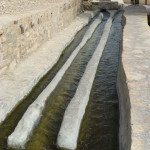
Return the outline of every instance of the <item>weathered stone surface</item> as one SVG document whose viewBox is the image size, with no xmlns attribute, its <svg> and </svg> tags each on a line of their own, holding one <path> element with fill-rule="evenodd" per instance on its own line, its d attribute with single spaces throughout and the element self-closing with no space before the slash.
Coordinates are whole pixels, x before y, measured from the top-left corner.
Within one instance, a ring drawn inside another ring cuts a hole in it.
<svg viewBox="0 0 150 150">
<path fill-rule="evenodd" d="M 118 2 L 119 5 L 123 7 L 124 7 L 124 0 L 110 0 L 113 2 Z"/>
<path fill-rule="evenodd" d="M 139 0 L 139 4 L 144 5 L 145 5 L 145 0 Z M 131 0 L 124 0 L 124 3 L 129 4 L 131 4 Z M 150 5 L 150 0 L 147 0 L 147 4 Z"/>
<path fill-rule="evenodd" d="M 100 5 L 100 9 L 102 7 L 104 7 L 104 9 L 118 9 L 121 5 L 123 8 L 124 2 L 123 0 L 92 0 L 91 3 L 95 5 Z"/>
<path fill-rule="evenodd" d="M 99 4 L 99 8 L 101 9 L 112 10 L 118 10 L 119 8 L 118 2 L 106 2 L 102 1 L 104 2 L 101 1 Z"/>
<path fill-rule="evenodd" d="M 123 43 L 123 49 L 122 56 L 120 61 L 120 65 L 118 77 L 118 91 L 120 102 L 120 150 L 149 150 L 150 148 L 150 108 L 150 58 L 149 60 L 150 52 L 150 29 L 147 23 L 147 14 L 145 8 L 141 6 L 129 6 L 125 8 L 126 25 L 124 30 Z"/>
<path fill-rule="evenodd" d="M 46 8 L 49 6 L 53 5 L 55 3 L 59 4 L 57 3 L 67 2 L 69 0 L 10 0 L 12 1 L 8 0 L 1 0 L 0 3 L 0 15 L 13 15 L 22 14 L 26 12 L 30 12 L 29 13 L 33 10 L 38 10 Z M 72 0 L 72 4 L 79 5 L 76 7 L 80 8 L 81 2 L 81 0 L 75 0 L 77 1 Z M 64 7 L 68 8 L 71 7 L 70 4 L 66 4 L 68 3 L 64 4 L 67 5 Z"/>
<path fill-rule="evenodd" d="M 83 9 L 86 10 L 92 10 L 92 4 L 88 1 L 83 1 Z"/>
<path fill-rule="evenodd" d="M 119 8 L 118 2 L 117 1 L 113 2 L 109 1 L 92 1 L 92 4 L 94 4 L 98 5 L 100 9 L 113 10 L 118 10 Z"/>
</svg>

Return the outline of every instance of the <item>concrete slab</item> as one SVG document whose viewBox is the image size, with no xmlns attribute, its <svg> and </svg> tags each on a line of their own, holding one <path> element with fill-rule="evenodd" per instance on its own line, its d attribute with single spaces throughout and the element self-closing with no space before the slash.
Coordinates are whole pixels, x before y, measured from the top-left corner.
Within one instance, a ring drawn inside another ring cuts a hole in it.
<svg viewBox="0 0 150 150">
<path fill-rule="evenodd" d="M 91 3 L 94 5 L 98 5 L 100 9 L 113 10 L 118 10 L 119 8 L 118 2 L 117 1 L 111 2 L 113 1 L 92 1 Z"/>
<path fill-rule="evenodd" d="M 120 63 L 119 75 L 118 84 L 118 90 L 120 102 L 120 113 L 121 111 L 120 118 L 120 149 L 130 150 L 149 150 L 150 148 L 150 90 L 150 28 L 147 22 L 147 14 L 146 9 L 142 6 L 129 6 L 125 8 L 126 25 L 124 29 L 123 38 L 123 46 L 122 59 Z"/>
</svg>

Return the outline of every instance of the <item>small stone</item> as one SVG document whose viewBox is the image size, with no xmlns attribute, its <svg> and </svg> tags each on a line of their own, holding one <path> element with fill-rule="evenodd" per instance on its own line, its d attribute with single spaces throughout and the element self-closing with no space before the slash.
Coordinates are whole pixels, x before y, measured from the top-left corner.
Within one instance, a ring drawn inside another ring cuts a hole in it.
<svg viewBox="0 0 150 150">
<path fill-rule="evenodd" d="M 0 36 L 1 40 L 1 43 L 4 43 L 6 40 L 5 36 L 3 34 Z"/>
<path fill-rule="evenodd" d="M 145 77 L 145 75 L 139 73 L 131 72 L 126 74 L 129 74 L 127 76 L 129 81 L 131 81 L 129 80 L 134 81 L 132 80 L 137 81 L 144 79 Z"/>
</svg>

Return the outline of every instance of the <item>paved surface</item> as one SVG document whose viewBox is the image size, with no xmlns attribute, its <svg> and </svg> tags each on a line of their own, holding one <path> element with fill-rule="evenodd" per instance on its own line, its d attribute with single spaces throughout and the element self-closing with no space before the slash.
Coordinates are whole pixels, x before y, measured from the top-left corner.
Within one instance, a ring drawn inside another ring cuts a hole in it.
<svg viewBox="0 0 150 150">
<path fill-rule="evenodd" d="M 76 33 L 89 22 L 89 20 L 93 15 L 94 17 L 94 13 L 90 12 L 87 12 L 86 14 L 80 15 L 82 16 L 76 18 L 76 20 L 72 22 L 69 26 L 59 33 L 53 38 L 49 41 L 44 44 L 34 53 L 23 60 L 22 61 L 15 69 L 4 75 L 0 76 L 0 86 L 1 84 L 0 93 L 0 124 L 3 122 L 6 117 L 15 107 L 32 89 L 45 74 L 56 64 L 65 48 L 73 39 Z M 88 13 L 89 15 L 86 15 Z"/>
<path fill-rule="evenodd" d="M 145 8 L 141 6 L 128 6 L 130 7 L 126 7 L 125 11 L 126 21 L 126 25 L 124 31 L 123 49 L 122 60 L 123 66 L 126 76 L 126 82 L 129 90 L 129 94 L 131 107 L 130 113 L 131 121 L 131 150 L 149 150 L 150 148 L 150 28 L 147 23 L 147 14 Z"/>
</svg>

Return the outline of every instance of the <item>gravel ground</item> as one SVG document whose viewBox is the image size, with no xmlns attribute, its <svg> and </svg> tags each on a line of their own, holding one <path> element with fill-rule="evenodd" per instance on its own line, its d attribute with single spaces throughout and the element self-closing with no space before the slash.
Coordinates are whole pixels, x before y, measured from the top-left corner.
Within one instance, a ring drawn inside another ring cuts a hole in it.
<svg viewBox="0 0 150 150">
<path fill-rule="evenodd" d="M 44 8 L 48 7 L 48 6 L 53 4 L 51 3 L 61 2 L 65 0 L 0 0 L 0 15 L 8 14 L 9 15 L 14 15 L 27 12 L 28 11 L 29 11 L 39 8 L 37 9 L 42 8 L 40 9 Z"/>
</svg>

